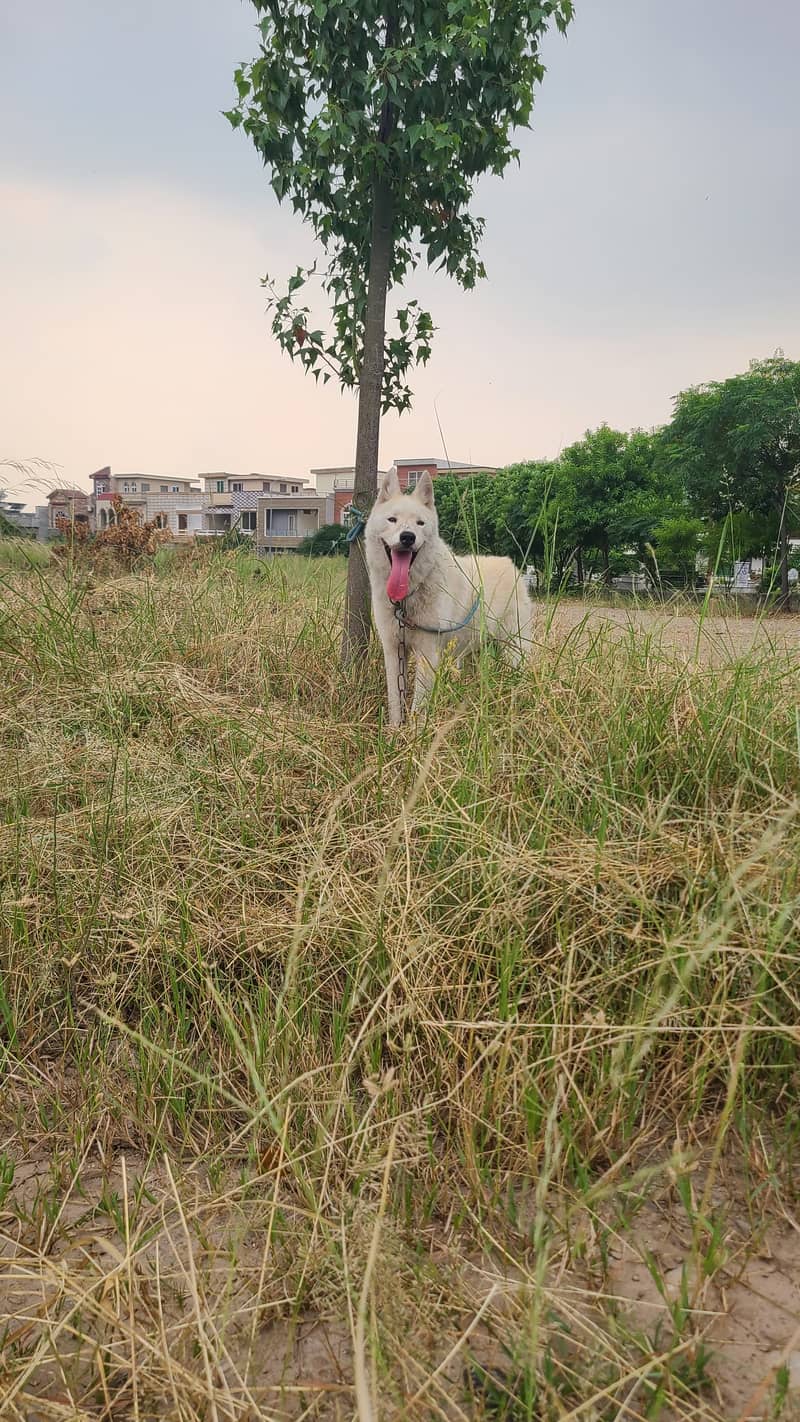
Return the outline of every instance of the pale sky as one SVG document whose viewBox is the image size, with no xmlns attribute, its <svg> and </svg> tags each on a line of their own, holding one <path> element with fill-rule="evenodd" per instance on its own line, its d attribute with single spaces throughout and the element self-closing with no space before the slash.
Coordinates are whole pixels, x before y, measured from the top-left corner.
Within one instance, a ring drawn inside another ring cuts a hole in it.
<svg viewBox="0 0 800 1422">
<path fill-rule="evenodd" d="M 311 238 L 292 212 L 277 206 L 254 148 L 220 116 L 232 104 L 234 64 L 256 54 L 253 6 L 239 0 L 0 0 L 0 459 L 46 458 L 59 466 L 59 482 L 85 486 L 95 468 L 183 475 L 219 469 L 298 475 L 315 466 L 353 462 L 356 414 L 354 397 L 314 385 L 272 342 L 259 280 L 266 271 L 282 279 L 314 253 Z M 384 421 L 381 458 L 443 454 L 434 408 L 436 401 L 450 458 L 495 464 L 549 455 L 603 420 L 626 429 L 668 420 L 672 394 L 692 383 L 725 376 L 779 347 L 800 358 L 800 184 L 798 180 L 800 3 L 790 0 L 580 0 L 569 36 L 550 38 L 532 132 L 521 135 L 522 166 L 481 185 L 474 208 L 488 220 L 483 251 L 489 279 L 472 295 L 424 269 L 410 284 L 438 324 L 431 363 L 414 377 L 413 411 Z M 0 483 L 41 500 L 1 469 Z"/>
</svg>

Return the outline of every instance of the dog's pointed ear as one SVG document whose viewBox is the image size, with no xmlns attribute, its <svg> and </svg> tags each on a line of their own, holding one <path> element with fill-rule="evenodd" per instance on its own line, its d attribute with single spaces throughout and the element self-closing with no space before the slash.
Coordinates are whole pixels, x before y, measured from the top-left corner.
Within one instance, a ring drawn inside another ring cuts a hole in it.
<svg viewBox="0 0 800 1422">
<path fill-rule="evenodd" d="M 400 494 L 400 487 L 396 469 L 392 468 L 389 472 L 384 474 L 380 483 L 378 494 L 376 502 L 380 503 L 388 500 Z"/>
<path fill-rule="evenodd" d="M 434 505 L 434 491 L 432 478 L 428 472 L 423 473 L 416 486 L 414 492 L 416 497 L 427 507 L 433 509 Z"/>
</svg>

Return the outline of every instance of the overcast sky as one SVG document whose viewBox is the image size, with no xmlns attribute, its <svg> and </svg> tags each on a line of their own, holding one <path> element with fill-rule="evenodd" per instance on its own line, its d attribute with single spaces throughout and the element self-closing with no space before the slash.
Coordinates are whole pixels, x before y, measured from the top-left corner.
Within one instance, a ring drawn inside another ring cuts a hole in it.
<svg viewBox="0 0 800 1422">
<path fill-rule="evenodd" d="M 297 217 L 276 205 L 253 147 L 220 116 L 232 101 L 233 66 L 255 53 L 253 6 L 241 0 L 0 0 L 0 458 L 46 458 L 60 466 L 60 481 L 84 485 L 97 467 L 179 474 L 218 469 L 297 474 L 354 459 L 354 397 L 318 387 L 282 355 L 270 336 L 259 279 L 267 271 L 281 278 L 314 251 Z M 429 367 L 415 377 L 413 410 L 383 422 L 382 459 L 443 453 L 433 406 L 437 403 L 450 458 L 498 463 L 550 454 L 603 420 L 626 429 L 667 420 L 672 394 L 690 384 L 734 372 L 779 347 L 800 358 L 799 3 L 789 0 L 580 0 L 568 38 L 552 35 L 532 132 L 521 135 L 522 166 L 481 185 L 475 208 L 488 219 L 484 250 L 489 279 L 472 295 L 426 270 L 412 284 L 439 326 Z M 21 487 L 0 470 L 0 484 Z"/>
</svg>

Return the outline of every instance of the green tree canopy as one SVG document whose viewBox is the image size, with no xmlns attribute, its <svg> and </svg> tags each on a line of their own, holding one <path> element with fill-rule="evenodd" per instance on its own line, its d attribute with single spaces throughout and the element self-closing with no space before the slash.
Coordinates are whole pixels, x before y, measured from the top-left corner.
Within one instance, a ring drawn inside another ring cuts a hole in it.
<svg viewBox="0 0 800 1422">
<path fill-rule="evenodd" d="M 669 509 L 670 495 L 659 479 L 655 466 L 653 437 L 642 431 L 627 433 L 602 425 L 563 451 L 559 461 L 562 481 L 571 485 L 572 530 L 576 546 L 583 552 L 595 550 L 600 556 L 606 581 L 610 578 L 612 549 L 630 546 L 639 549 L 651 538 L 653 528 Z"/>
<path fill-rule="evenodd" d="M 800 507 L 800 365 L 779 354 L 771 358 L 751 362 L 748 371 L 721 382 L 712 382 L 688 389 L 676 397 L 673 419 L 662 435 L 664 456 L 679 470 L 695 508 L 713 522 L 724 520 L 727 515 L 745 514 L 756 520 L 766 519 L 778 546 L 781 574 L 781 595 L 788 602 L 788 526 Z"/>
</svg>

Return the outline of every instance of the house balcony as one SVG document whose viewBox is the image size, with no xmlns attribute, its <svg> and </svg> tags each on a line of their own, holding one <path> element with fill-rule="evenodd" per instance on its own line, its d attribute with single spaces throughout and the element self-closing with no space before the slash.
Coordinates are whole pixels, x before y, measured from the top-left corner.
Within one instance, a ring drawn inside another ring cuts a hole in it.
<svg viewBox="0 0 800 1422">
<path fill-rule="evenodd" d="M 115 499 L 119 499 L 128 505 L 135 504 L 145 505 L 148 497 L 147 493 L 135 492 L 137 493 L 127 493 L 117 490 L 98 494 L 94 496 L 96 503 L 110 503 Z"/>
</svg>

